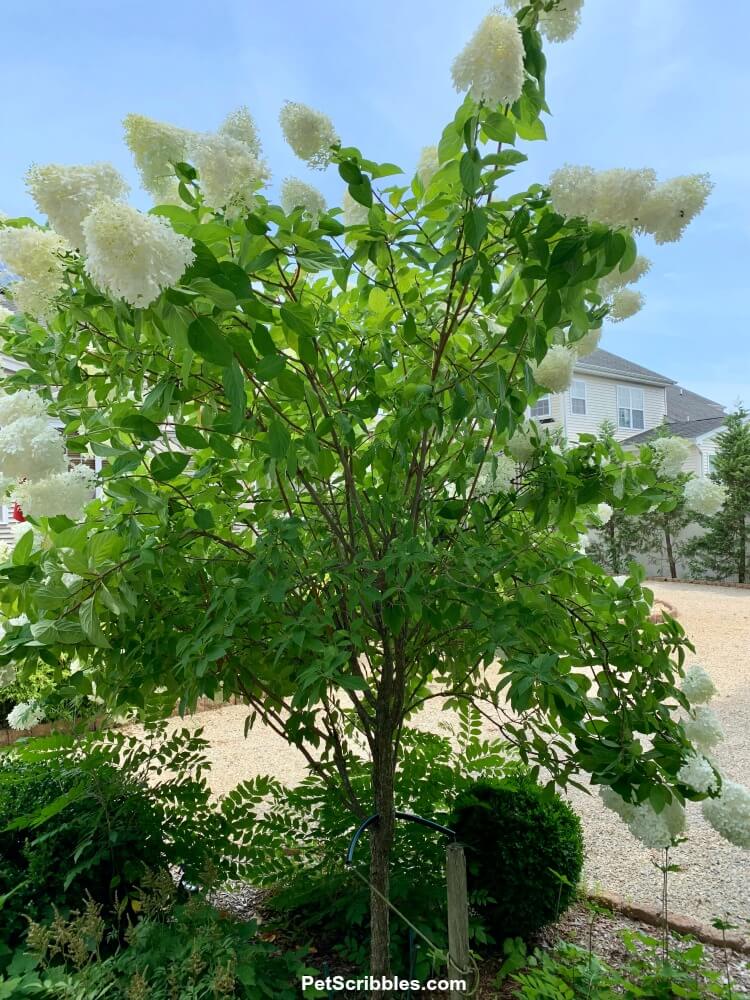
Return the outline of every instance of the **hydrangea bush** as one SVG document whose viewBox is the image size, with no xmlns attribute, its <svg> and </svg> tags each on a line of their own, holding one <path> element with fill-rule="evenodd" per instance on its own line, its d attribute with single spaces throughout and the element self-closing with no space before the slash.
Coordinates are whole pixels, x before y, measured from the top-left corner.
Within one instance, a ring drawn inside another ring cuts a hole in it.
<svg viewBox="0 0 750 1000">
<path fill-rule="evenodd" d="M 592 349 L 617 289 L 639 270 L 635 231 L 675 239 L 700 208 L 708 186 L 704 180 L 657 183 L 651 172 L 578 173 L 514 192 L 512 170 L 545 135 L 545 63 L 541 34 L 558 41 L 574 31 L 582 4 L 533 2 L 512 13 L 491 12 L 453 65 L 454 82 L 466 98 L 414 172 L 369 158 L 345 142 L 327 116 L 294 101 L 283 106 L 280 124 L 294 151 L 313 168 L 335 167 L 344 183 L 343 214 L 306 186 L 285 184 L 280 206 L 270 192 L 255 125 L 242 109 L 209 137 L 131 114 L 125 138 L 156 207 L 143 214 L 122 201 L 122 188 L 104 168 L 32 174 L 50 229 L 20 218 L 0 227 L 0 256 L 21 279 L 9 292 L 22 313 L 3 320 L 3 350 L 25 364 L 3 386 L 19 433 L 3 437 L 0 453 L 13 489 L 58 472 L 56 448 L 37 399 L 58 419 L 71 447 L 102 457 L 101 496 L 86 504 L 84 516 L 34 505 L 33 525 L 0 570 L 6 625 L 0 660 L 24 671 L 73 649 L 83 668 L 76 676 L 110 704 L 156 713 L 223 689 L 297 748 L 356 819 L 379 812 L 371 837 L 372 972 L 387 970 L 389 857 L 394 834 L 394 777 L 403 725 L 428 699 L 476 703 L 527 761 L 562 785 L 581 770 L 638 809 L 648 802 L 657 814 L 699 794 L 677 776 L 694 751 L 672 709 L 690 704 L 678 686 L 687 640 L 675 620 L 650 621 L 651 595 L 637 576 L 615 581 L 580 551 L 580 536 L 593 519 L 675 503 L 675 489 L 650 466 L 627 460 L 616 442 L 586 437 L 567 450 L 526 422 L 527 408 L 549 389 L 566 388 L 577 352 Z M 372 782 L 364 795 L 349 781 L 352 740 L 368 747 Z"/>
</svg>

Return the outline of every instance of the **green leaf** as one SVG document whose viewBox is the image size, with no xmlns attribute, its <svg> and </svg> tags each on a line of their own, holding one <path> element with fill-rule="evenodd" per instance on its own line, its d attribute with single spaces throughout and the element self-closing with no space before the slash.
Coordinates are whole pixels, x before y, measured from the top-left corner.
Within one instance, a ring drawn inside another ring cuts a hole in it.
<svg viewBox="0 0 750 1000">
<path fill-rule="evenodd" d="M 11 560 L 14 566 L 20 566 L 25 564 L 32 552 L 35 538 L 33 530 L 28 530 L 23 533 L 21 537 L 14 547 Z"/>
<path fill-rule="evenodd" d="M 186 448 L 197 449 L 203 449 L 208 447 L 208 443 L 204 436 L 195 428 L 189 425 L 183 424 L 179 424 L 175 426 L 175 434 L 179 444 Z"/>
<path fill-rule="evenodd" d="M 317 330 L 314 315 L 311 311 L 302 306 L 297 303 L 285 303 L 281 308 L 280 312 L 282 321 L 288 328 L 298 335 L 315 336 Z"/>
<path fill-rule="evenodd" d="M 284 371 L 286 364 L 285 358 L 280 354 L 269 354 L 261 359 L 256 369 L 255 374 L 260 381 L 267 382 L 278 376 Z"/>
<path fill-rule="evenodd" d="M 188 343 L 195 353 L 210 362 L 225 367 L 232 363 L 233 353 L 231 347 L 225 339 L 216 323 L 208 317 L 203 316 L 196 319 L 189 326 L 187 335 Z"/>
<path fill-rule="evenodd" d="M 269 452 L 273 458 L 280 459 L 285 457 L 289 449 L 291 441 L 289 432 L 281 421 L 275 419 L 270 423 L 266 439 L 269 450 Z"/>
<path fill-rule="evenodd" d="M 151 461 L 150 468 L 151 474 L 155 480 L 162 482 L 176 478 L 186 467 L 189 461 L 189 455 L 181 452 L 163 452 L 156 455 Z"/>
<path fill-rule="evenodd" d="M 259 323 L 252 332 L 252 338 L 255 346 L 259 353 L 263 356 L 277 353 L 277 347 L 267 328 Z"/>
<path fill-rule="evenodd" d="M 245 216 L 244 220 L 247 230 L 254 235 L 264 235 L 269 231 L 269 226 L 260 218 L 256 215 L 250 214 Z"/>
<path fill-rule="evenodd" d="M 245 378 L 237 361 L 233 360 L 232 364 L 224 369 L 223 383 L 226 396 L 230 403 L 231 422 L 234 430 L 239 430 L 244 419 L 247 402 L 245 387 Z"/>
<path fill-rule="evenodd" d="M 476 207 L 467 212 L 464 218 L 464 225 L 466 240 L 470 247 L 476 251 L 480 249 L 481 244 L 487 232 L 487 218 L 485 210 L 480 207 Z"/>
<path fill-rule="evenodd" d="M 478 150 L 475 148 L 464 153 L 461 159 L 459 171 L 462 185 L 465 192 L 470 196 L 475 194 L 479 187 L 481 182 L 481 158 Z"/>
<path fill-rule="evenodd" d="M 348 189 L 351 196 L 354 200 L 366 207 L 371 207 L 373 203 L 373 199 L 370 179 L 363 175 L 360 183 L 348 184 Z"/>
<path fill-rule="evenodd" d="M 120 427 L 124 430 L 143 440 L 155 440 L 161 436 L 161 430 L 157 424 L 137 412 L 125 416 L 120 423 Z"/>
<path fill-rule="evenodd" d="M 462 137 L 461 132 L 457 130 L 455 123 L 450 123 L 445 127 L 438 145 L 438 159 L 441 164 L 453 158 L 458 154 L 462 147 Z"/>
<path fill-rule="evenodd" d="M 488 138 L 499 142 L 510 143 L 514 143 L 516 136 L 516 129 L 511 119 L 500 113 L 494 112 L 488 115 L 481 125 L 482 129 Z"/>
<path fill-rule="evenodd" d="M 83 631 L 85 635 L 93 645 L 102 648 L 110 648 L 110 644 L 101 629 L 94 602 L 93 596 L 83 602 L 79 610 L 79 618 Z"/>
<path fill-rule="evenodd" d="M 543 313 L 543 318 L 546 326 L 549 329 L 557 325 L 562 315 L 562 305 L 561 298 L 558 292 L 549 292 L 544 300 Z"/>
<path fill-rule="evenodd" d="M 318 359 L 317 348 L 315 338 L 311 336 L 300 336 L 298 340 L 298 347 L 300 360 L 305 364 L 316 370 Z"/>
<path fill-rule="evenodd" d="M 214 518 L 210 509 L 206 508 L 201 508 L 196 510 L 193 517 L 196 526 L 204 530 L 211 530 L 215 525 Z"/>
</svg>

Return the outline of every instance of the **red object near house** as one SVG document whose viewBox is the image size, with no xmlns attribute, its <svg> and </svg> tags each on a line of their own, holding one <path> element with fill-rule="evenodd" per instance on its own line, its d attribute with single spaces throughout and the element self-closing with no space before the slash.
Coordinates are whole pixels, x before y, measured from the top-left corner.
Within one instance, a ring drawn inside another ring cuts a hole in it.
<svg viewBox="0 0 750 1000">
<path fill-rule="evenodd" d="M 11 516 L 13 521 L 20 522 L 25 522 L 26 519 L 18 503 L 14 502 Z"/>
</svg>

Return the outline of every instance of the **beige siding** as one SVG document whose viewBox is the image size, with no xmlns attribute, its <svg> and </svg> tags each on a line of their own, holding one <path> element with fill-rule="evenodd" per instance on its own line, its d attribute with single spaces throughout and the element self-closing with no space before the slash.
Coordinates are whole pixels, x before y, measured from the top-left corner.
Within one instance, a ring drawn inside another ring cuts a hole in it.
<svg viewBox="0 0 750 1000">
<path fill-rule="evenodd" d="M 691 440 L 690 445 L 690 453 L 682 467 L 682 471 L 686 473 L 691 473 L 696 476 L 704 475 L 703 468 L 703 458 L 697 446 Z"/>
<path fill-rule="evenodd" d="M 552 397 L 552 415 L 555 423 L 549 426 L 562 429 L 569 441 L 575 442 L 581 434 L 596 434 L 605 420 L 611 421 L 615 426 L 615 436 L 621 440 L 639 433 L 640 428 L 622 428 L 618 426 L 617 384 L 642 390 L 644 398 L 644 431 L 656 427 L 663 421 L 666 413 L 665 388 L 638 383 L 619 382 L 614 378 L 609 378 L 599 375 L 576 373 L 576 381 L 584 382 L 586 389 L 586 414 L 573 413 L 570 391 Z"/>
</svg>

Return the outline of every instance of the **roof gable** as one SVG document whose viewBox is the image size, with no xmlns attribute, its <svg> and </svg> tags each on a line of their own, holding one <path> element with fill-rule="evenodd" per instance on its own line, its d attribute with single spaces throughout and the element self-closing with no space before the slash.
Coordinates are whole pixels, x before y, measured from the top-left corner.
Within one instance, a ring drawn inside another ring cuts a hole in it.
<svg viewBox="0 0 750 1000">
<path fill-rule="evenodd" d="M 605 350 L 598 348 L 586 356 L 578 360 L 575 367 L 577 371 L 588 372 L 601 375 L 605 377 L 620 378 L 630 381 L 637 381 L 649 384 L 666 386 L 675 384 L 674 380 Z"/>
</svg>

